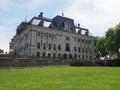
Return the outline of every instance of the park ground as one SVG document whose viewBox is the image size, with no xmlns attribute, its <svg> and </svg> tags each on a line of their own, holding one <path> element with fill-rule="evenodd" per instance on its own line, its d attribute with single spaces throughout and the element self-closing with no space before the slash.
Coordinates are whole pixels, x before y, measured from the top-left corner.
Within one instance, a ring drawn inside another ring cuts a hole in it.
<svg viewBox="0 0 120 90">
<path fill-rule="evenodd" d="M 120 90 L 120 67 L 79 67 L 61 66 L 49 66 L 45 67 L 40 67 L 14 68 L 1 68 L 0 71 L 0 90 Z"/>
</svg>

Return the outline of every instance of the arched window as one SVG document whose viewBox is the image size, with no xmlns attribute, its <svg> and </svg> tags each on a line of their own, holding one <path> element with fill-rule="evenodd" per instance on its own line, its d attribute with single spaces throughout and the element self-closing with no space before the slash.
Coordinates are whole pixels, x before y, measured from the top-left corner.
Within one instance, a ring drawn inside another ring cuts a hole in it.
<svg viewBox="0 0 120 90">
<path fill-rule="evenodd" d="M 70 47 L 69 43 L 66 43 L 66 51 L 70 51 Z"/>
</svg>

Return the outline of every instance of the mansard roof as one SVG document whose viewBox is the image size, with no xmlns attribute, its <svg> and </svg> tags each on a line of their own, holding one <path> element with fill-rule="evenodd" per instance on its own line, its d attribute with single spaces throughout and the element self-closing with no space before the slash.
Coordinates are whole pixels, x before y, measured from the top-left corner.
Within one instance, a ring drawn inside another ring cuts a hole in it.
<svg viewBox="0 0 120 90">
<path fill-rule="evenodd" d="M 43 27 L 51 28 L 59 30 L 68 31 L 75 33 L 77 33 L 81 34 L 81 31 L 83 30 L 86 32 L 83 34 L 88 35 L 89 35 L 89 30 L 84 28 L 80 27 L 80 25 L 79 23 L 77 27 L 74 23 L 74 20 L 73 19 L 62 16 L 57 15 L 57 16 L 52 19 L 51 19 L 44 17 L 43 18 L 43 13 L 39 13 L 41 14 L 37 16 L 39 17 L 34 17 L 28 22 L 22 22 L 17 28 L 17 34 L 19 34 L 24 30 L 25 30 L 28 25 L 35 25 Z M 46 25 L 47 22 L 47 27 Z"/>
</svg>

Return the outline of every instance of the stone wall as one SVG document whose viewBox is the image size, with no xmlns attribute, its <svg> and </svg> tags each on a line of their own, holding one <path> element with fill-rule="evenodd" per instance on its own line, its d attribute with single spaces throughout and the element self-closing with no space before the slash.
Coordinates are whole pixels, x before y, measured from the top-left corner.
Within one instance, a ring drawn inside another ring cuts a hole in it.
<svg viewBox="0 0 120 90">
<path fill-rule="evenodd" d="M 4 58 L 6 59 L 3 58 L 1 59 L 0 60 L 0 67 L 20 67 L 35 66 L 41 66 L 56 65 L 69 65 L 73 62 L 70 60 L 64 60 L 50 59 L 46 59 L 42 58 L 40 59 L 36 59 L 22 58 Z"/>
</svg>

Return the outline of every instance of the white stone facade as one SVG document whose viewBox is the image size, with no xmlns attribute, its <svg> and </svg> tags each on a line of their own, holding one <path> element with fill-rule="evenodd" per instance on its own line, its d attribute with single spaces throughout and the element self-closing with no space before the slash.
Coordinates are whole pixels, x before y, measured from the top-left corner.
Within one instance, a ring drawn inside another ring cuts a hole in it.
<svg viewBox="0 0 120 90">
<path fill-rule="evenodd" d="M 61 30 L 44 27 L 43 27 L 36 25 L 28 25 L 26 29 L 19 34 L 15 34 L 17 35 L 11 40 L 10 45 L 10 49 L 14 50 L 17 55 L 27 57 L 42 57 L 59 58 L 65 58 L 81 60 L 94 60 L 94 37 L 92 36 L 75 33 L 68 31 Z"/>
</svg>

